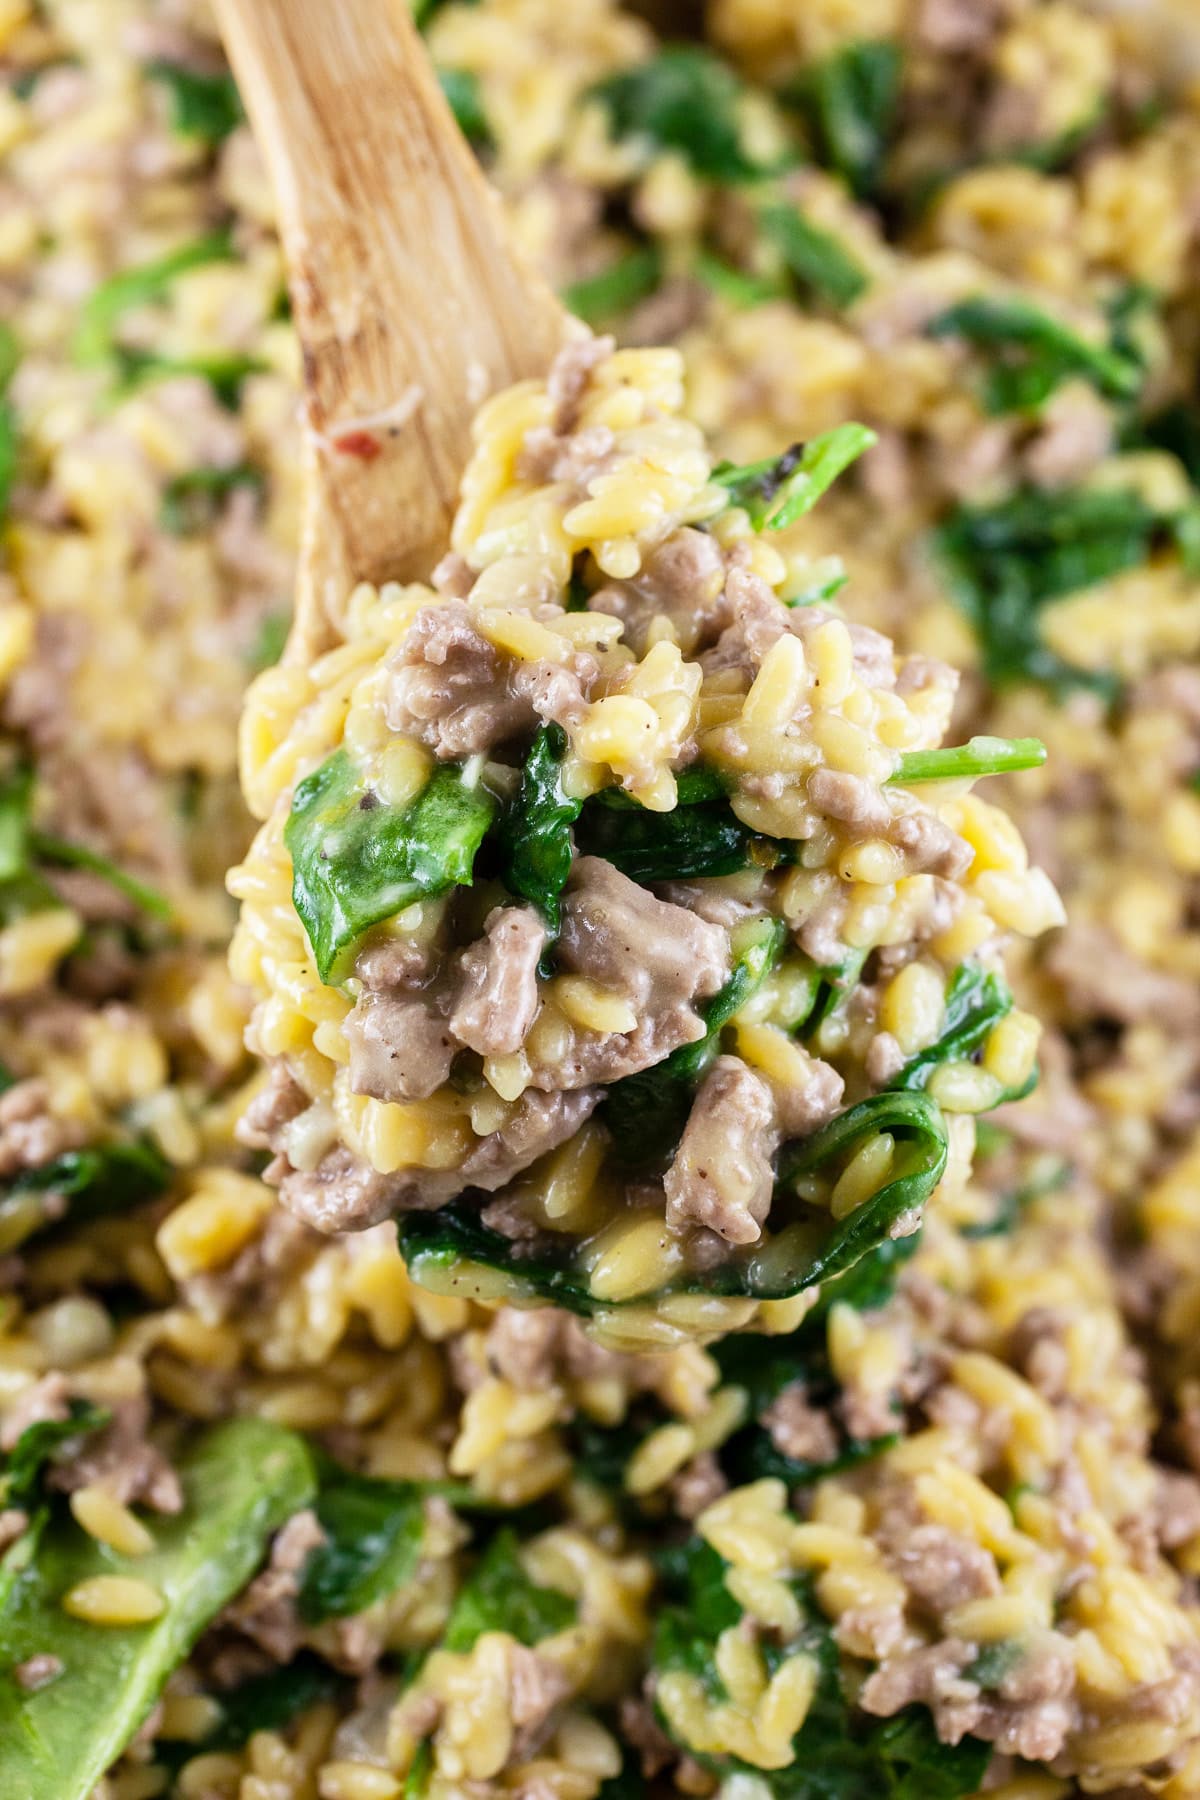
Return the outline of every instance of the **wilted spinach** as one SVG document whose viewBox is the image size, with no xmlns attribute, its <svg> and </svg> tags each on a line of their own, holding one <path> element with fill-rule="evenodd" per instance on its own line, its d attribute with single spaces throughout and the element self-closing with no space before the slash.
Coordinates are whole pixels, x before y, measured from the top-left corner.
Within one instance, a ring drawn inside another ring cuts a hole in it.
<svg viewBox="0 0 1200 1800">
<path fill-rule="evenodd" d="M 766 237 L 780 252 L 789 270 L 802 289 L 838 308 L 849 306 L 867 288 L 867 276 L 833 233 L 815 224 L 796 208 L 784 205 L 769 205 L 759 213 L 760 225 Z"/>
<path fill-rule="evenodd" d="M 1127 489 L 1074 488 L 1050 492 L 1024 487 L 996 504 L 955 506 L 933 535 L 933 550 L 951 594 L 972 627 L 981 647 L 983 674 L 996 689 L 1030 680 L 1060 691 L 1081 685 L 1111 696 L 1115 690 L 1114 678 L 1065 663 L 1040 640 L 1038 616 L 1045 605 L 1144 563 L 1157 542 L 1171 535 L 1173 520 L 1155 511 L 1138 493 Z"/>
<path fill-rule="evenodd" d="M 817 160 L 841 175 L 855 195 L 867 198 L 879 188 L 900 92 L 902 57 L 898 44 L 882 40 L 853 43 L 805 69 L 780 95 L 786 102 L 798 108 L 804 116 Z"/>
<path fill-rule="evenodd" d="M 733 184 L 757 179 L 771 171 L 743 148 L 739 109 L 744 89 L 728 64 L 698 45 L 669 45 L 648 61 L 621 70 L 599 82 L 590 93 L 608 112 L 611 131 L 615 139 L 641 139 L 658 151 L 672 151 L 684 156 L 695 173 L 715 182 Z"/>
<path fill-rule="evenodd" d="M 306 931 L 322 982 L 336 982 L 348 974 L 363 937 L 371 927 L 403 910 L 416 899 L 471 881 L 475 856 L 497 808 L 494 799 L 461 765 L 443 764 L 436 769 L 419 795 L 405 807 L 393 807 L 381 801 L 346 751 L 341 748 L 298 784 L 283 839 L 293 862 L 293 902 Z"/>
<path fill-rule="evenodd" d="M 443 1647 L 453 1653 L 467 1654 L 485 1632 L 504 1632 L 529 1647 L 575 1623 L 577 1612 L 575 1600 L 555 1589 L 540 1587 L 529 1578 L 520 1561 L 516 1532 L 505 1528 L 497 1532 L 456 1597 L 442 1641 Z"/>
<path fill-rule="evenodd" d="M 161 58 L 147 63 L 147 73 L 154 79 L 163 83 L 169 94 L 173 129 L 182 136 L 198 138 L 212 144 L 221 143 L 243 120 L 245 115 L 234 77 L 227 71 L 207 73 Z"/>
<path fill-rule="evenodd" d="M 793 446 L 778 457 L 743 465 L 721 462 L 712 470 L 712 479 L 728 489 L 731 505 L 745 510 L 755 531 L 784 529 L 809 512 L 838 476 L 876 441 L 876 433 L 858 423 L 848 423 Z"/>
<path fill-rule="evenodd" d="M 756 1785 L 782 1800 L 954 1800 L 978 1790 L 990 1759 L 992 1746 L 970 1737 L 951 1747 L 940 1742 L 929 1711 L 916 1704 L 883 1721 L 856 1711 L 850 1686 L 843 1681 L 839 1654 L 830 1628 L 802 1580 L 794 1584 L 803 1620 L 799 1633 L 784 1643 L 771 1639 L 765 1647 L 772 1666 L 794 1653 L 812 1657 L 817 1667 L 816 1687 L 806 1717 L 794 1740 L 792 1760 L 782 1770 L 750 1770 L 729 1755 L 698 1757 L 722 1779 L 740 1773 L 752 1774 Z M 728 1565 L 700 1536 L 659 1556 L 667 1602 L 660 1613 L 651 1663 L 660 1685 L 659 1717 L 670 1734 L 673 1726 L 660 1698 L 663 1677 L 677 1670 L 699 1679 L 715 1702 L 727 1697 L 716 1663 L 716 1643 L 722 1632 L 737 1626 L 744 1612 L 727 1585 Z"/>
<path fill-rule="evenodd" d="M 1092 342 L 1073 327 L 1022 296 L 978 296 L 959 302 L 937 316 L 927 328 L 932 337 L 957 337 L 985 353 L 988 363 L 983 389 L 984 406 L 992 414 L 1037 410 L 1061 383 L 1075 376 L 1088 380 L 1105 398 L 1127 401 L 1137 396 L 1145 375 L 1144 361 L 1131 341 L 1103 344 Z"/>
</svg>

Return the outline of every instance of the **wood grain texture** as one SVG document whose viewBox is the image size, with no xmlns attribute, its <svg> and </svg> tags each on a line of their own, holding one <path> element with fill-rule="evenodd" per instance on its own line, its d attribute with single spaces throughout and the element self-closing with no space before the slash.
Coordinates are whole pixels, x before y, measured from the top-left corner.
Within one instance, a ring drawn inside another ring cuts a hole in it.
<svg viewBox="0 0 1200 1800">
<path fill-rule="evenodd" d="M 275 189 L 294 312 L 303 353 L 308 432 L 306 524 L 290 658 L 309 657 L 336 638 L 341 605 L 352 581 L 426 577 L 445 546 L 459 479 L 470 448 L 470 423 L 482 397 L 515 380 L 544 373 L 570 326 L 551 291 L 520 264 L 506 238 L 501 209 L 453 119 L 403 0 L 215 0 L 226 47 Z"/>
</svg>

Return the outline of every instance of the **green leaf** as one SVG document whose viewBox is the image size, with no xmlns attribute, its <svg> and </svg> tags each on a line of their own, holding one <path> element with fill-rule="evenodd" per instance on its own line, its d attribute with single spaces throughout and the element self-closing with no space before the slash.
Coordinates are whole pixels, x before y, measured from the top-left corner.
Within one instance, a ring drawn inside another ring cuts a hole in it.
<svg viewBox="0 0 1200 1800">
<path fill-rule="evenodd" d="M 736 308 L 749 308 L 786 295 L 788 291 L 787 279 L 770 276 L 758 276 L 744 272 L 709 250 L 701 249 L 696 255 L 694 273 L 703 286 L 719 299 Z"/>
<path fill-rule="evenodd" d="M 155 1762 L 164 1761 L 163 1751 L 183 1752 L 180 1761 L 196 1756 L 241 1749 L 257 1731 L 279 1732 L 313 1706 L 342 1697 L 351 1685 L 348 1678 L 339 1674 L 309 1652 L 302 1652 L 286 1665 L 242 1680 L 236 1688 L 214 1695 L 221 1707 L 221 1719 L 200 1744 L 157 1743 Z"/>
<path fill-rule="evenodd" d="M 419 1560 L 424 1533 L 424 1514 L 421 1488 L 410 1482 L 399 1483 L 362 1476 L 329 1463 L 321 1466 L 315 1511 L 328 1541 L 311 1552 L 304 1566 L 298 1603 L 301 1617 L 309 1624 L 362 1612 L 412 1578 Z"/>
<path fill-rule="evenodd" d="M 476 150 L 492 143 L 492 135 L 484 107 L 478 77 L 470 70 L 442 67 L 437 70 L 439 82 L 460 130 Z"/>
<path fill-rule="evenodd" d="M 129 874 L 109 859 L 85 846 L 76 844 L 51 834 L 35 831 L 31 837 L 32 847 L 39 859 L 50 864 L 83 869 L 99 877 L 143 911 L 167 922 L 173 917 L 173 907 L 168 898 L 152 887 Z"/>
<path fill-rule="evenodd" d="M 31 865 L 31 816 L 34 774 L 30 763 L 17 763 L 0 780 L 0 883 L 6 883 L 28 873 Z"/>
<path fill-rule="evenodd" d="M 427 1738 L 420 1743 L 405 1778 L 401 1800 L 420 1800 L 427 1790 L 432 1771 L 433 1759 L 432 1741 Z"/>
<path fill-rule="evenodd" d="M 0 321 L 0 395 L 6 391 L 19 364 L 20 358 L 20 347 L 16 334 L 7 323 Z"/>
<path fill-rule="evenodd" d="M 889 779 L 890 783 L 905 785 L 953 779 L 978 779 L 991 774 L 1026 770 L 1042 766 L 1046 762 L 1047 750 L 1041 740 L 1034 738 L 1008 739 L 978 734 L 962 745 L 902 754 L 899 768 Z"/>
<path fill-rule="evenodd" d="M 1080 488 L 1048 492 L 1024 487 L 996 504 L 955 507 L 932 536 L 933 552 L 954 600 L 972 627 L 981 647 L 984 676 L 995 689 L 1030 680 L 1060 692 L 1079 685 L 1112 696 L 1114 679 L 1066 664 L 1042 643 L 1037 618 L 1045 604 L 1109 579 L 1146 561 L 1167 523 L 1133 490 Z"/>
<path fill-rule="evenodd" d="M 552 933 L 557 934 L 560 921 L 560 897 L 572 865 L 572 827 L 579 816 L 582 802 L 565 794 L 562 784 L 562 768 L 569 742 L 562 726 L 552 722 L 539 728 L 526 760 L 518 793 L 503 812 L 498 835 L 502 880 L 511 893 L 534 902 L 541 910 Z"/>
<path fill-rule="evenodd" d="M 873 1096 L 842 1114 L 808 1139 L 784 1148 L 780 1161 L 780 1214 L 788 1209 L 787 1187 L 801 1175 L 829 1168 L 833 1174 L 876 1132 L 890 1132 L 898 1145 L 890 1175 L 878 1190 L 831 1230 L 816 1215 L 798 1220 L 794 1231 L 784 1224 L 766 1244 L 738 1252 L 712 1269 L 691 1273 L 672 1283 L 669 1291 L 781 1299 L 844 1275 L 885 1243 L 899 1218 L 924 1206 L 944 1172 L 949 1146 L 942 1111 L 922 1092 L 895 1092 Z M 505 1297 L 520 1304 L 547 1300 L 585 1317 L 622 1303 L 599 1302 L 592 1296 L 575 1241 L 563 1235 L 562 1245 L 513 1260 L 510 1240 L 480 1224 L 477 1210 L 454 1203 L 433 1213 L 410 1213 L 400 1223 L 401 1248 L 413 1279 L 437 1292 L 471 1295 L 474 1270 L 486 1271 L 489 1299 L 499 1298 L 497 1275 L 504 1277 Z M 645 1306 L 655 1297 L 643 1293 L 628 1304 Z"/>
<path fill-rule="evenodd" d="M 423 33 L 434 19 L 444 8 L 450 0 L 413 0 L 412 11 L 414 23 Z M 479 0 L 453 0 L 458 6 L 475 6 L 479 4 Z"/>
<path fill-rule="evenodd" d="M 102 1428 L 109 1420 L 110 1414 L 103 1408 L 76 1399 L 69 1402 L 69 1417 L 64 1420 L 43 1419 L 27 1426 L 7 1455 L 0 1456 L 0 1511 L 15 1507 L 30 1513 L 41 1498 L 43 1478 L 51 1465 L 75 1448 L 82 1438 Z"/>
<path fill-rule="evenodd" d="M 96 1542 L 66 1513 L 49 1524 L 10 1587 L 0 1625 L 0 1793 L 26 1800 L 85 1800 L 136 1733 L 172 1672 L 183 1663 L 201 1632 L 247 1583 L 262 1563 L 272 1534 L 313 1497 L 315 1483 L 310 1454 L 300 1437 L 266 1421 L 247 1418 L 226 1423 L 201 1436 L 177 1464 L 186 1500 L 181 1514 L 153 1519 L 156 1550 L 130 1564 Z M 62 1597 L 84 1579 L 113 1572 L 116 1567 L 146 1582 L 164 1596 L 165 1610 L 155 1622 L 133 1627 L 97 1627 L 64 1613 Z M 65 1666 L 60 1677 L 32 1694 L 21 1689 L 11 1673 L 22 1662 L 39 1653 L 56 1654 Z"/>
<path fill-rule="evenodd" d="M 752 924 L 735 952 L 731 974 L 723 988 L 701 1008 L 706 1034 L 696 1042 L 680 1046 L 660 1063 L 611 1084 L 605 1095 L 603 1118 L 614 1139 L 615 1154 L 622 1163 L 632 1166 L 664 1161 L 682 1134 L 696 1089 L 719 1053 L 722 1029 L 764 981 L 780 957 L 787 932 L 781 921 L 765 918 Z"/>
<path fill-rule="evenodd" d="M 732 1756 L 703 1754 L 697 1759 L 723 1781 L 740 1774 L 752 1776 L 755 1788 L 781 1800 L 957 1800 L 979 1789 L 991 1757 L 991 1745 L 967 1737 L 954 1747 L 940 1743 L 929 1711 L 915 1705 L 884 1721 L 859 1712 L 853 1704 L 854 1682 L 843 1678 L 841 1661 L 830 1627 L 803 1581 L 793 1583 L 803 1621 L 788 1642 L 768 1646 L 771 1669 L 788 1657 L 802 1652 L 816 1663 L 817 1683 L 805 1720 L 794 1739 L 792 1760 L 780 1770 L 752 1770 Z M 706 1541 L 696 1536 L 658 1558 L 667 1600 L 660 1610 L 652 1654 L 652 1671 L 658 1678 L 675 1669 L 699 1677 L 715 1703 L 727 1697 L 717 1666 L 716 1645 L 722 1633 L 739 1625 L 744 1609 L 727 1587 L 728 1566 Z M 672 1724 L 659 1706 L 659 1718 L 670 1734 Z M 678 1738 L 679 1748 L 694 1754 L 692 1745 Z"/>
<path fill-rule="evenodd" d="M 1194 486 L 1200 487 L 1200 408 L 1178 400 L 1133 427 L 1126 446 L 1130 448 L 1150 447 L 1166 451 L 1180 461 Z"/>
<path fill-rule="evenodd" d="M 803 443 L 795 444 L 781 456 L 743 465 L 721 462 L 712 470 L 712 479 L 728 489 L 731 505 L 745 509 L 755 530 L 781 530 L 809 512 L 840 474 L 877 441 L 875 432 L 857 423 L 846 423 Z"/>
<path fill-rule="evenodd" d="M 722 1469 L 733 1485 L 765 1478 L 780 1479 L 793 1491 L 868 1462 L 898 1441 L 900 1420 L 895 1431 L 868 1439 L 855 1439 L 845 1430 L 834 1407 L 840 1389 L 832 1375 L 823 1339 L 828 1309 L 823 1307 L 816 1323 L 782 1338 L 760 1337 L 751 1333 L 735 1333 L 711 1349 L 721 1369 L 723 1384 L 734 1384 L 747 1390 L 749 1423 L 730 1437 L 718 1452 Z M 837 1442 L 828 1459 L 788 1457 L 780 1450 L 759 1420 L 771 1402 L 797 1379 L 804 1382 L 806 1400 L 812 1406 L 826 1409 Z"/>
<path fill-rule="evenodd" d="M 1066 1186 L 1072 1177 L 1072 1165 L 1068 1159 L 1049 1157 L 1042 1168 L 1036 1168 L 1030 1179 L 1013 1186 L 997 1189 L 991 1181 L 987 1182 L 989 1197 L 995 1201 L 990 1217 L 959 1226 L 960 1235 L 968 1239 L 979 1239 L 1007 1235 L 1016 1230 L 1026 1209 L 1037 1200 Z"/>
<path fill-rule="evenodd" d="M 949 1062 L 964 1060 L 982 1047 L 995 1025 L 1011 1011 L 1013 1004 L 1012 994 L 1002 977 L 973 963 L 963 963 L 956 970 L 946 992 L 944 1015 L 938 1037 L 935 1042 L 915 1054 L 889 1084 L 891 1091 L 914 1091 L 925 1088 L 933 1071 Z"/>
<path fill-rule="evenodd" d="M 599 325 L 620 316 L 657 291 L 662 277 L 660 252 L 653 245 L 631 250 L 594 276 L 584 278 L 567 287 L 562 294 L 563 303 L 569 312 L 591 325 Z"/>
<path fill-rule="evenodd" d="M 209 383 L 219 401 L 227 410 L 236 411 L 239 405 L 242 387 L 248 376 L 265 371 L 267 366 L 259 357 L 235 352 L 220 352 L 175 357 L 115 344 L 110 352 L 117 379 L 117 397 L 122 398 L 155 382 L 183 376 L 199 376 Z"/>
<path fill-rule="evenodd" d="M 784 603 L 790 607 L 814 605 L 826 606 L 835 601 L 837 596 L 847 584 L 849 578 L 839 558 L 830 557 L 821 559 L 813 568 L 810 580 L 796 592 L 785 597 Z"/>
<path fill-rule="evenodd" d="M 207 530 L 216 517 L 221 503 L 229 494 L 239 488 L 250 488 L 260 493 L 264 485 L 262 473 L 249 463 L 223 467 L 199 467 L 174 476 L 164 487 L 159 516 L 161 528 L 173 536 L 188 535 Z"/>
<path fill-rule="evenodd" d="M 171 1166 L 154 1146 L 144 1141 L 114 1142 L 68 1151 L 46 1163 L 21 1172 L 0 1190 L 0 1241 L 6 1254 L 35 1234 L 67 1224 L 74 1226 L 100 1217 L 126 1213 L 164 1193 L 171 1179 Z"/>
<path fill-rule="evenodd" d="M 803 72 L 780 96 L 788 103 L 797 106 L 805 116 L 817 160 L 841 175 L 855 194 L 863 198 L 874 193 L 879 185 L 899 99 L 902 61 L 899 45 L 888 41 L 864 41 L 846 46 Z"/>
<path fill-rule="evenodd" d="M 34 831 L 32 824 L 34 772 L 28 763 L 14 765 L 0 781 L 0 917 L 7 923 L 22 916 L 61 905 L 53 888 L 38 869 L 38 862 L 83 868 L 103 879 L 144 911 L 168 920 L 173 910 L 166 898 L 98 853 L 49 833 Z"/>
<path fill-rule="evenodd" d="M 952 306 L 929 323 L 928 334 L 935 337 L 957 337 L 990 354 L 984 389 L 984 405 L 991 414 L 1037 410 L 1060 383 L 1075 376 L 1088 380 L 1106 398 L 1128 401 L 1139 393 L 1145 374 L 1145 364 L 1132 345 L 1123 348 L 1090 342 L 1074 328 L 1023 297 L 979 295 Z"/>
<path fill-rule="evenodd" d="M 783 1149 L 779 1162 L 778 1179 L 784 1187 L 836 1160 L 849 1161 L 865 1141 L 883 1131 L 892 1134 L 898 1145 L 890 1176 L 878 1190 L 841 1220 L 816 1254 L 805 1256 L 803 1269 L 788 1269 L 785 1263 L 771 1269 L 764 1279 L 780 1297 L 842 1274 L 888 1238 L 892 1226 L 905 1214 L 923 1207 L 943 1175 L 948 1157 L 948 1134 L 940 1108 L 922 1092 L 893 1092 L 874 1095 L 839 1115 L 807 1139 Z"/>
<path fill-rule="evenodd" d="M 759 842 L 769 850 L 769 840 L 761 839 L 738 819 L 725 799 L 690 805 L 679 805 L 667 812 L 617 810 L 599 801 L 589 801 L 583 808 L 576 834 L 580 853 L 601 856 L 630 878 L 644 885 L 659 881 L 680 880 L 734 873 L 750 866 L 752 846 Z"/>
<path fill-rule="evenodd" d="M 1025 1647 L 1019 1639 L 1003 1639 L 984 1646 L 963 1671 L 963 1678 L 975 1682 L 984 1689 L 995 1689 L 1020 1663 L 1025 1653 Z"/>
<path fill-rule="evenodd" d="M 382 803 L 345 750 L 340 750 L 297 785 L 284 839 L 293 863 L 293 902 L 308 935 L 322 982 L 336 982 L 348 974 L 365 932 L 422 897 L 471 881 L 475 856 L 495 813 L 495 800 L 457 764 L 440 765 L 416 799 L 402 809 Z"/>
<path fill-rule="evenodd" d="M 833 234 L 812 223 L 799 211 L 789 206 L 776 205 L 764 208 L 759 217 L 763 232 L 781 253 L 789 269 L 804 288 L 836 307 L 847 307 L 864 292 L 868 284 L 866 275 Z"/>
<path fill-rule="evenodd" d="M 442 1641 L 445 1650 L 466 1655 L 485 1632 L 505 1632 L 528 1648 L 574 1624 L 578 1611 L 574 1600 L 560 1591 L 535 1585 L 521 1566 L 516 1533 L 507 1527 L 496 1533 L 480 1561 L 457 1595 Z"/>
<path fill-rule="evenodd" d="M 743 150 L 739 112 L 745 89 L 728 64 L 698 45 L 672 45 L 661 49 L 656 57 L 608 76 L 589 91 L 607 110 L 613 137 L 618 140 L 635 138 L 660 151 L 673 151 L 683 156 L 698 175 L 717 182 L 738 183 L 759 178 L 770 169 Z"/>
<path fill-rule="evenodd" d="M 11 403 L 0 397 L 0 526 L 6 517 L 16 476 L 18 452 L 16 415 Z"/>
<path fill-rule="evenodd" d="M 116 330 L 125 312 L 163 300 L 178 277 L 196 268 L 234 260 L 234 253 L 228 232 L 222 231 L 186 243 L 152 261 L 126 269 L 102 282 L 84 303 L 72 342 L 72 353 L 77 363 L 88 367 L 106 361 L 114 354 Z"/>
<path fill-rule="evenodd" d="M 180 135 L 199 138 L 211 144 L 222 142 L 245 119 L 244 111 L 234 78 L 230 72 L 203 73 L 160 57 L 146 64 L 147 75 L 164 84 L 170 96 L 172 128 Z"/>
<path fill-rule="evenodd" d="M 292 620 L 291 610 L 281 609 L 271 611 L 263 615 L 252 646 L 246 657 L 247 665 L 252 671 L 257 672 L 277 664 L 283 655 Z"/>
</svg>

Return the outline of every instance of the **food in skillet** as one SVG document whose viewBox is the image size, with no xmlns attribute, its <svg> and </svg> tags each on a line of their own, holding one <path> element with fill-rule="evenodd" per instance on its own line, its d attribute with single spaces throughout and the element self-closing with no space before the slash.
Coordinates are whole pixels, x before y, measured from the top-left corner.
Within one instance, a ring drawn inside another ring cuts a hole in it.
<svg viewBox="0 0 1200 1800">
<path fill-rule="evenodd" d="M 1057 898 L 1004 816 L 970 792 L 973 777 L 1041 762 L 1040 744 L 983 739 L 944 748 L 957 677 L 930 658 L 897 658 L 888 639 L 838 614 L 838 568 L 779 553 L 773 535 L 802 516 L 872 436 L 850 424 L 758 465 L 715 464 L 698 429 L 684 418 L 678 355 L 589 339 L 564 350 L 546 382 L 522 384 L 484 406 L 449 553 L 433 584 L 355 594 L 345 642 L 305 673 L 290 666 L 262 677 L 249 703 L 243 756 L 252 802 L 271 815 L 234 887 L 244 904 L 233 969 L 261 993 L 250 1042 L 272 1064 L 270 1084 L 247 1118 L 249 1138 L 270 1150 L 283 1204 L 320 1230 L 357 1230 L 398 1214 L 409 1265 L 424 1284 L 492 1299 L 557 1300 L 624 1341 L 745 1324 L 759 1302 L 789 1301 L 918 1226 L 951 1148 L 968 1157 L 972 1117 L 1032 1085 L 1037 1025 L 1012 1006 L 999 958 L 1006 933 L 1033 935 L 1062 919 Z"/>
</svg>

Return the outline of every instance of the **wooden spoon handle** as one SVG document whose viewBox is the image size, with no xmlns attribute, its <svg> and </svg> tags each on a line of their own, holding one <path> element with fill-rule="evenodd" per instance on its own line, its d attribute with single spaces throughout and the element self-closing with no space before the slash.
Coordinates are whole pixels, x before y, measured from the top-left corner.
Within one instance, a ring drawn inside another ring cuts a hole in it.
<svg viewBox="0 0 1200 1800">
<path fill-rule="evenodd" d="M 460 477 L 469 453 L 471 418 L 486 394 L 517 379 L 544 374 L 567 329 L 566 316 L 547 287 L 520 266 L 506 237 L 501 210 L 452 116 L 403 0 L 217 0 L 217 11 L 235 74 L 275 188 L 295 318 L 303 349 L 309 443 L 308 540 L 292 654 L 311 654 L 329 640 L 347 581 L 425 577 L 445 546 Z"/>
</svg>

